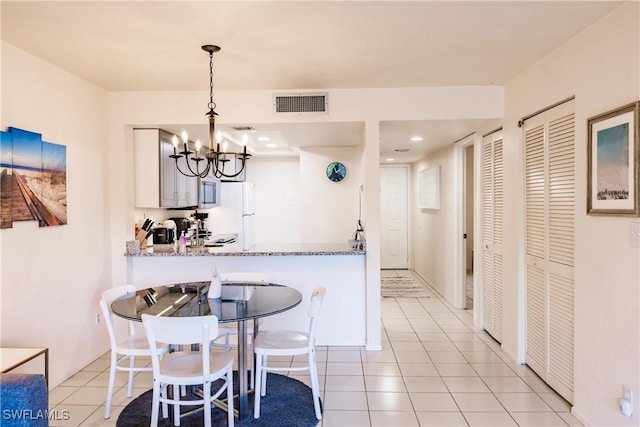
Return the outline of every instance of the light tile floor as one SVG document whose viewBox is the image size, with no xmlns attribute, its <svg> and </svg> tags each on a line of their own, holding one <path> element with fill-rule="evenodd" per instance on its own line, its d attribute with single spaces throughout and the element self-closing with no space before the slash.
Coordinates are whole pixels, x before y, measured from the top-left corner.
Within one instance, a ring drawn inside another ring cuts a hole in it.
<svg viewBox="0 0 640 427">
<path fill-rule="evenodd" d="M 487 334 L 472 329 L 472 312 L 453 309 L 434 292 L 427 289 L 428 298 L 382 298 L 382 351 L 367 351 L 359 347 L 319 347 L 317 352 L 324 413 L 322 422 L 317 426 L 332 427 L 383 426 L 536 426 L 577 426 L 582 425 L 571 414 L 569 405 L 525 366 L 516 365 L 500 350 L 500 346 Z M 67 420 L 52 420 L 50 426 L 114 426 L 120 412 L 132 399 L 126 398 L 126 374 L 118 374 L 110 420 L 103 420 L 110 355 L 106 353 L 50 392 L 50 408 L 60 415 L 65 409 L 71 418 Z M 151 374 L 139 372 L 135 379 L 134 397 L 151 388 Z M 394 276 L 413 275 L 409 270 L 383 270 L 381 274 Z M 297 363 L 296 359 L 285 358 L 280 361 L 285 366 Z M 308 377 L 295 377 L 309 384 Z"/>
</svg>

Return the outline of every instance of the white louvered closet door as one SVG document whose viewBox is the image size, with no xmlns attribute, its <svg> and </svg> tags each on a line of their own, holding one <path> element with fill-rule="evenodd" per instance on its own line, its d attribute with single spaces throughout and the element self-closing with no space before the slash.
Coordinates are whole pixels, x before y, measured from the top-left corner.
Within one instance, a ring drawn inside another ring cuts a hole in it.
<svg viewBox="0 0 640 427">
<path fill-rule="evenodd" d="M 527 120 L 524 125 L 525 159 L 525 189 L 526 335 L 526 363 L 544 380 L 569 402 L 573 401 L 574 288 L 573 280 L 574 260 L 575 172 L 575 141 L 574 102 L 570 101 Z"/>
<path fill-rule="evenodd" d="M 502 254 L 503 238 L 503 145 L 502 131 L 498 131 L 484 137 L 482 151 L 482 192 L 483 196 L 482 213 L 482 237 L 483 241 L 482 264 L 482 285 L 483 319 L 484 328 L 497 342 L 502 342 L 503 300 L 503 258 Z"/>
</svg>

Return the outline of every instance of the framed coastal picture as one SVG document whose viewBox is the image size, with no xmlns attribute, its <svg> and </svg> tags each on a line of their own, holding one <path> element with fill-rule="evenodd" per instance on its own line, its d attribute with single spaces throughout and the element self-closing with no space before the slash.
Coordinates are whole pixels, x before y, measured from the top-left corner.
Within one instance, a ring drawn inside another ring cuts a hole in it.
<svg viewBox="0 0 640 427">
<path fill-rule="evenodd" d="M 636 102 L 588 119 L 588 178 L 587 214 L 600 215 L 616 215 L 639 216 L 640 208 L 638 197 L 640 148 L 638 139 L 639 129 L 639 110 L 640 102 Z"/>
</svg>

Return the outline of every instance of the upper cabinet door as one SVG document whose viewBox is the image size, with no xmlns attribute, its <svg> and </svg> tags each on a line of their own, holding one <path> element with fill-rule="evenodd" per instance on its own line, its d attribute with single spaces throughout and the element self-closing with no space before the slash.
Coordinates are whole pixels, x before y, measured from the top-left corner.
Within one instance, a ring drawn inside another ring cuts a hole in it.
<svg viewBox="0 0 640 427">
<path fill-rule="evenodd" d="M 175 159 L 170 157 L 174 152 L 172 141 L 172 134 L 159 129 L 134 129 L 135 207 L 140 208 L 177 208 L 197 206 L 197 178 L 185 176 L 177 171 Z M 189 173 L 184 157 L 178 160 L 181 170 Z"/>
<path fill-rule="evenodd" d="M 160 146 L 160 175 L 159 179 L 160 189 L 160 207 L 172 208 L 181 207 L 180 203 L 178 181 L 178 177 L 179 173 L 176 168 L 176 163 L 174 159 L 169 157 L 173 152 L 173 147 L 170 134 L 163 131 L 159 131 L 158 139 Z M 184 158 L 178 160 L 184 162 Z"/>
</svg>

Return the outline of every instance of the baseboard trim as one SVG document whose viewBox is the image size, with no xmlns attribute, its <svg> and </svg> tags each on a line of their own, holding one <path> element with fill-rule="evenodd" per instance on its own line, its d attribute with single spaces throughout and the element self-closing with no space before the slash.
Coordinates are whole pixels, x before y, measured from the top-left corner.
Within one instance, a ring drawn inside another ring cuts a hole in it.
<svg viewBox="0 0 640 427">
<path fill-rule="evenodd" d="M 593 423 L 592 425 L 583 414 L 573 406 L 571 410 L 571 414 L 585 427 L 593 427 Z"/>
</svg>

